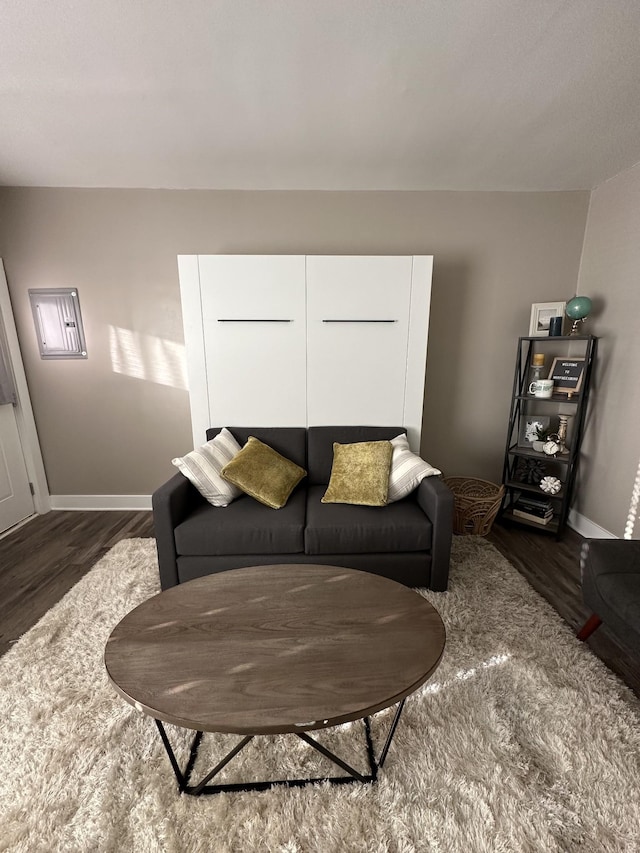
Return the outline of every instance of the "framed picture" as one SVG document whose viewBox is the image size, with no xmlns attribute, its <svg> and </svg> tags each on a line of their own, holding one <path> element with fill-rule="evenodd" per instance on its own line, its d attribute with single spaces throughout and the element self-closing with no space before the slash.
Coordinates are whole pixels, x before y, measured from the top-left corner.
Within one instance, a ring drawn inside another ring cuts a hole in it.
<svg viewBox="0 0 640 853">
<path fill-rule="evenodd" d="M 549 335 L 549 330 L 550 318 L 558 316 L 564 317 L 566 302 L 550 302 L 548 303 L 533 303 L 531 310 L 529 336 L 540 337 L 545 337 Z"/>
<path fill-rule="evenodd" d="M 581 388 L 583 380 L 586 361 L 584 357 L 556 357 L 553 362 L 551 368 L 548 378 L 554 382 L 553 393 L 562 393 L 570 395 L 579 392 Z"/>
<path fill-rule="evenodd" d="M 550 424 L 550 416 L 529 414 L 520 416 L 518 443 L 518 447 L 532 448 L 532 443 L 538 440 L 538 430 L 545 430 L 549 428 Z"/>
</svg>

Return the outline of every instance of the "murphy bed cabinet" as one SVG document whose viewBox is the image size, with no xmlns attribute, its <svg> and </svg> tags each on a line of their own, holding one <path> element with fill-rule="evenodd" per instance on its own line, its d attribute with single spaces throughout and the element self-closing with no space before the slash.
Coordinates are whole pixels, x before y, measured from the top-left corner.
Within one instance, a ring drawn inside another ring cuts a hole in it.
<svg viewBox="0 0 640 853">
<path fill-rule="evenodd" d="M 208 426 L 405 425 L 412 449 L 419 451 L 422 422 L 433 257 L 427 256 L 235 255 L 184 255 L 178 257 L 194 445 L 202 444 Z"/>
<path fill-rule="evenodd" d="M 504 521 L 516 523 L 561 537 L 566 524 L 574 488 L 589 398 L 589 394 L 597 347 L 597 338 L 591 335 L 576 336 L 520 337 L 518 343 L 502 478 L 505 490 L 499 517 Z M 539 378 L 555 380 L 551 398 L 537 397 L 529 393 L 535 354 L 544 355 L 544 365 Z M 540 449 L 539 439 L 535 449 L 531 440 L 538 427 L 548 433 L 562 436 L 564 422 L 566 429 L 565 448 L 551 456 Z M 542 476 L 556 477 L 561 483 L 560 491 L 555 494 L 545 493 L 539 486 Z M 544 509 L 529 509 L 545 502 L 549 504 L 545 515 L 536 520 L 520 515 L 524 510 L 527 515 L 536 514 Z"/>
</svg>

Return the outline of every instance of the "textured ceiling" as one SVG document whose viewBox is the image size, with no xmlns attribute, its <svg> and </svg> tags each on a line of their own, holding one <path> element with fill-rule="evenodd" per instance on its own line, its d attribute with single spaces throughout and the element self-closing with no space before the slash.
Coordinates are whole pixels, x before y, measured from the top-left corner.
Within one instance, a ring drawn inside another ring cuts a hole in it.
<svg viewBox="0 0 640 853">
<path fill-rule="evenodd" d="M 3 0 L 0 9 L 0 182 L 5 185 L 257 189 L 455 189 L 542 190 L 590 188 L 640 161 L 640 1 L 628 0 L 248 0 Z"/>
</svg>

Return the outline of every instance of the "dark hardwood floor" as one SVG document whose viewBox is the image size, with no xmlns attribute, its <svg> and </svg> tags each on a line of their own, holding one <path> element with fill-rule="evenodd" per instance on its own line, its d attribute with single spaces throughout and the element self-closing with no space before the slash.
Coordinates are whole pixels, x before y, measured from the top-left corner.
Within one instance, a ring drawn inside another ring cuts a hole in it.
<svg viewBox="0 0 640 853">
<path fill-rule="evenodd" d="M 54 511 L 37 517 L 0 539 L 0 656 L 80 579 L 115 543 L 124 538 L 153 536 L 152 512 L 107 511 L 75 512 Z M 526 577 L 529 582 L 559 613 L 574 631 L 582 625 L 589 614 L 582 602 L 579 568 L 579 557 L 582 538 L 569 528 L 561 542 L 546 534 L 516 526 L 496 523 L 487 539 Z M 640 661 L 615 638 L 603 624 L 587 641 L 591 649 L 640 697 Z"/>
<path fill-rule="evenodd" d="M 118 541 L 125 538 L 153 536 L 152 512 L 148 511 L 52 511 L 44 515 L 37 516 L 0 539 L 0 656 L 16 640 L 31 627 Z"/>
</svg>

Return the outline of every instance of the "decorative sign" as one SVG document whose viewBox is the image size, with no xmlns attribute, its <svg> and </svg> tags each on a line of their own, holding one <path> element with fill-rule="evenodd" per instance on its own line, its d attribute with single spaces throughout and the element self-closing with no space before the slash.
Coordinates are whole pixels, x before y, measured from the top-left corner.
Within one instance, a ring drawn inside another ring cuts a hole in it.
<svg viewBox="0 0 640 853">
<path fill-rule="evenodd" d="M 552 380 L 554 384 L 554 393 L 562 393 L 570 395 L 579 392 L 582 384 L 585 366 L 585 357 L 569 358 L 557 358 L 553 361 L 548 378 Z"/>
</svg>

